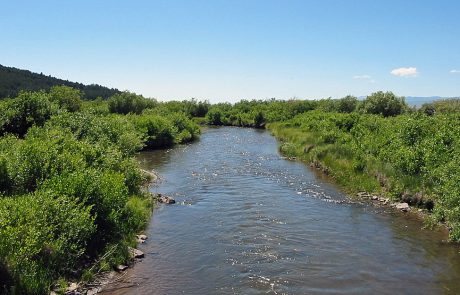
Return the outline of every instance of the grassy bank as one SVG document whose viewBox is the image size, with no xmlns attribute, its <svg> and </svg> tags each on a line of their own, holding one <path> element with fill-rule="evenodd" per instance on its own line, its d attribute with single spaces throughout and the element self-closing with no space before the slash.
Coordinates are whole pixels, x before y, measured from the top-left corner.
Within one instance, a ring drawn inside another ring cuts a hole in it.
<svg viewBox="0 0 460 295">
<path fill-rule="evenodd" d="M 234 104 L 222 103 L 210 106 L 204 121 L 210 125 L 224 125 L 263 128 L 267 126 L 282 143 L 280 149 L 285 155 L 298 158 L 330 175 L 342 188 L 351 193 L 365 191 L 390 197 L 395 201 L 401 201 L 426 209 L 431 213 L 429 221 L 433 224 L 444 221 L 450 229 L 450 238 L 454 241 L 460 241 L 460 189 L 458 185 L 460 178 L 460 126 L 459 99 L 442 100 L 427 104 L 418 109 L 407 105 L 403 97 L 399 97 L 390 92 L 375 92 L 362 100 L 349 96 L 339 99 L 277 101 L 277 100 L 241 101 Z"/>
<path fill-rule="evenodd" d="M 150 195 L 141 189 L 146 179 L 134 158 L 135 153 L 145 148 L 161 148 L 194 140 L 199 134 L 199 127 L 182 112 L 176 112 L 167 106 L 131 93 L 118 94 L 106 101 L 101 100 L 90 102 L 81 100 L 82 92 L 71 88 L 58 86 L 47 92 L 22 92 L 17 97 L 0 101 L 0 293 L 25 294 L 47 294 L 57 281 L 65 288 L 65 282 L 71 280 L 89 280 L 95 272 L 109 269 L 118 264 L 124 263 L 129 259 L 128 246 L 135 244 L 134 234 L 143 229 L 149 218 L 153 203 Z"/>
<path fill-rule="evenodd" d="M 455 241 L 460 241 L 460 193 L 458 185 L 460 178 L 460 116 L 456 114 L 439 114 L 435 116 L 428 116 L 419 112 L 396 116 L 384 117 L 379 115 L 352 113 L 346 114 L 312 111 L 298 116 L 288 121 L 270 124 L 269 128 L 281 142 L 280 150 L 288 156 L 295 157 L 322 169 L 347 191 L 354 192 L 363 190 L 380 194 L 433 211 L 432 217 L 437 221 L 445 222 L 451 229 L 450 238 Z"/>
</svg>

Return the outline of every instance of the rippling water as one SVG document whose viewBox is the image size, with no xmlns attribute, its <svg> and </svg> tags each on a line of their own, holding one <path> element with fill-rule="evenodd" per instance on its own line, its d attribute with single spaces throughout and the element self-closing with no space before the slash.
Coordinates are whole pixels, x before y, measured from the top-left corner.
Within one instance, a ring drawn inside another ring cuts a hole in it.
<svg viewBox="0 0 460 295">
<path fill-rule="evenodd" d="M 174 205 L 161 205 L 155 212 L 147 232 L 150 240 L 138 247 L 146 253 L 146 258 L 126 274 L 122 280 L 106 289 L 105 294 L 455 294 L 460 292 L 460 258 L 457 247 L 441 241 L 446 238 L 443 232 L 421 230 L 420 222 L 413 217 L 397 212 L 364 204 L 337 203 L 348 199 L 339 190 L 301 163 L 286 160 L 278 153 L 276 140 L 266 131 L 235 128 L 208 129 L 197 143 L 168 150 L 142 153 L 139 158 L 144 168 L 156 170 L 161 176 L 161 182 L 150 190 L 174 196 L 178 203 Z"/>
</svg>

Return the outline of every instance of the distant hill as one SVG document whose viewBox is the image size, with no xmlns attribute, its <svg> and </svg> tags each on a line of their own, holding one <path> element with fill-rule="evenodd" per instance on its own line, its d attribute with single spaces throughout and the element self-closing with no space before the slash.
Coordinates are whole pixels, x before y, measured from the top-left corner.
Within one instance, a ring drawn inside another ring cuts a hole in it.
<svg viewBox="0 0 460 295">
<path fill-rule="evenodd" d="M 87 85 L 60 79 L 42 74 L 34 73 L 30 71 L 0 65 L 0 98 L 13 97 L 17 95 L 20 90 L 36 91 L 39 90 L 49 90 L 52 86 L 59 85 L 66 85 L 83 91 L 85 95 L 85 99 L 92 100 L 101 97 L 105 99 L 115 94 L 120 93 L 119 89 L 109 88 L 95 84 Z"/>
</svg>

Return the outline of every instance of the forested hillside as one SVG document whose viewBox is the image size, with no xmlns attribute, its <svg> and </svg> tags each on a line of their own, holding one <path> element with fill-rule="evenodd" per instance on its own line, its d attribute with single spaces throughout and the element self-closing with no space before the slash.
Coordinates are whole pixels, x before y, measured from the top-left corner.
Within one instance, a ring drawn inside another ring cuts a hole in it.
<svg viewBox="0 0 460 295">
<path fill-rule="evenodd" d="M 99 97 L 106 99 L 111 96 L 120 92 L 118 89 L 110 88 L 95 84 L 85 85 L 81 83 L 73 82 L 45 75 L 41 73 L 40 74 L 25 70 L 0 65 L 0 99 L 8 97 L 14 97 L 22 90 L 28 91 L 49 90 L 52 86 L 63 85 L 75 88 L 81 90 L 84 94 L 83 98 L 86 99 L 93 100 Z"/>
</svg>

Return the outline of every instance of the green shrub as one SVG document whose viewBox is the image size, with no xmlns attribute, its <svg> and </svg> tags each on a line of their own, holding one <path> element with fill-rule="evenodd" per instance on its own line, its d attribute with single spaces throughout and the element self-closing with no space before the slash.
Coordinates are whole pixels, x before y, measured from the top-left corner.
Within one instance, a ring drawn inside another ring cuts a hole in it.
<svg viewBox="0 0 460 295">
<path fill-rule="evenodd" d="M 8 100 L 4 103 L 2 103 L 2 114 L 0 130 L 1 135 L 8 133 L 16 134 L 23 137 L 31 126 L 41 126 L 51 117 L 53 110 L 49 94 L 42 91 L 38 92 L 29 92 L 21 91 L 17 98 Z"/>
<path fill-rule="evenodd" d="M 218 109 L 211 108 L 206 115 L 206 119 L 208 124 L 211 125 L 215 125 L 220 126 L 218 125 L 223 125 L 222 116 L 222 111 Z"/>
<path fill-rule="evenodd" d="M 337 111 L 341 113 L 350 113 L 355 111 L 358 105 L 358 100 L 356 97 L 348 95 L 348 96 L 338 100 L 338 102 Z"/>
<path fill-rule="evenodd" d="M 174 129 L 175 143 L 186 143 L 191 141 L 197 138 L 200 132 L 199 126 L 183 114 L 181 113 L 172 113 L 166 117 L 171 123 Z"/>
<path fill-rule="evenodd" d="M 379 114 L 384 116 L 384 117 L 400 115 L 408 110 L 408 107 L 403 97 L 399 97 L 395 96 L 392 92 L 384 92 L 381 91 L 373 93 L 364 100 L 361 105 L 362 111 L 369 114 Z"/>
<path fill-rule="evenodd" d="M 7 266 L 9 276 L 14 280 L 16 289 L 21 293 L 34 294 L 43 294 L 47 292 L 54 279 L 71 272 L 82 258 L 86 248 L 88 238 L 94 233 L 95 229 L 90 211 L 91 207 L 83 205 L 79 201 L 60 196 L 50 192 L 43 191 L 24 196 L 4 198 L 0 200 L 0 260 Z"/>
<path fill-rule="evenodd" d="M 80 110 L 82 105 L 82 101 L 83 93 L 82 91 L 68 86 L 53 86 L 49 92 L 51 102 L 56 102 L 60 108 L 64 109 L 70 112 L 75 112 Z"/>
<path fill-rule="evenodd" d="M 60 195 L 75 199 L 91 208 L 91 213 L 95 218 L 96 234 L 92 239 L 92 245 L 95 249 L 99 249 L 108 242 L 120 238 L 121 230 L 123 227 L 123 209 L 129 197 L 128 189 L 125 184 L 125 180 L 122 174 L 110 171 L 101 171 L 98 169 L 86 169 L 83 171 L 77 171 L 70 174 L 57 176 L 46 181 L 40 189 L 48 191 L 52 191 Z"/>
<path fill-rule="evenodd" d="M 142 115 L 138 116 L 132 117 L 135 127 L 137 131 L 144 135 L 144 142 L 146 147 L 151 149 L 172 146 L 174 143 L 174 137 L 175 131 L 170 121 L 165 118 L 161 117 L 157 115 Z"/>
<path fill-rule="evenodd" d="M 124 209 L 127 217 L 125 225 L 127 229 L 124 231 L 131 232 L 136 232 L 140 231 L 145 228 L 151 214 L 151 210 L 153 205 L 150 198 L 144 197 L 133 196 L 127 201 Z"/>
<path fill-rule="evenodd" d="M 151 99 L 147 99 L 141 96 L 142 95 L 137 95 L 133 93 L 127 92 L 123 92 L 119 94 L 116 94 L 109 98 L 108 103 L 108 108 L 111 113 L 116 113 L 125 115 L 131 113 L 137 114 L 141 114 L 145 109 L 150 108 L 154 108 L 157 104 L 156 100 Z"/>
</svg>

